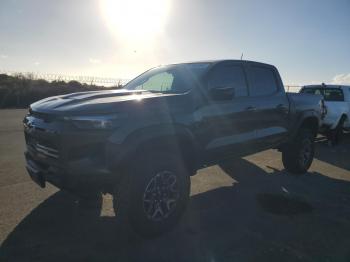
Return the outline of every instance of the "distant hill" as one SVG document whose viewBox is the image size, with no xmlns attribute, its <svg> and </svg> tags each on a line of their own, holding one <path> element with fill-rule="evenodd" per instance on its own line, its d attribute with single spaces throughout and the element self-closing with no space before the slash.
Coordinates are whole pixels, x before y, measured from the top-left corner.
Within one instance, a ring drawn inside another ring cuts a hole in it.
<svg viewBox="0 0 350 262">
<path fill-rule="evenodd" d="M 20 74 L 12 76 L 5 74 L 0 74 L 0 108 L 27 108 L 31 103 L 47 97 L 71 93 L 77 92 L 90 91 L 116 89 L 123 87 L 120 85 L 109 87 L 99 86 L 95 85 L 83 84 L 77 81 L 71 81 L 67 82 L 63 81 L 55 81 L 49 82 L 42 79 L 34 79 L 29 75 Z"/>
</svg>

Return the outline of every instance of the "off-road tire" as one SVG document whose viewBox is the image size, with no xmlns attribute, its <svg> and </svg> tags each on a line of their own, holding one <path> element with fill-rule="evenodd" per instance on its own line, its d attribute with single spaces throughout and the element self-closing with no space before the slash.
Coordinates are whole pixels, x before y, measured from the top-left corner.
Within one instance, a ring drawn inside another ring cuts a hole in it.
<svg viewBox="0 0 350 262">
<path fill-rule="evenodd" d="M 176 154 L 170 153 L 169 150 L 164 150 L 153 153 L 146 152 L 140 154 L 133 160 L 133 164 L 129 168 L 128 172 L 123 179 L 115 193 L 113 200 L 114 209 L 117 219 L 125 221 L 127 220 L 134 230 L 140 235 L 146 237 L 155 237 L 172 229 L 176 224 L 185 210 L 189 199 L 190 187 L 190 175 L 181 157 Z M 160 221 L 154 221 L 150 219 L 146 212 L 144 198 L 151 181 L 156 181 L 155 176 L 166 173 L 163 172 L 168 172 L 176 177 L 176 183 L 178 191 L 178 196 L 175 207 L 169 215 Z"/>
<path fill-rule="evenodd" d="M 282 152 L 282 161 L 285 168 L 288 171 L 295 174 L 303 174 L 307 172 L 312 163 L 314 155 L 314 144 L 315 134 L 309 129 L 305 128 L 301 128 L 295 138 L 286 146 Z"/>
</svg>

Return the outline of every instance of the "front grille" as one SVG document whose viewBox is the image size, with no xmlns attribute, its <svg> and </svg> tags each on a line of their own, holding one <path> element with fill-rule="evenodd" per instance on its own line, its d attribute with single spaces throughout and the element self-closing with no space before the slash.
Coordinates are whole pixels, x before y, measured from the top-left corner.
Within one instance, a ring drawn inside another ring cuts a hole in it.
<svg viewBox="0 0 350 262">
<path fill-rule="evenodd" d="M 59 158 L 59 154 L 58 150 L 42 145 L 38 143 L 35 146 L 35 150 L 38 152 L 43 154 L 43 155 L 57 159 Z"/>
<path fill-rule="evenodd" d="M 59 157 L 59 152 L 58 148 L 54 145 L 54 143 L 44 140 L 41 140 L 39 141 L 30 136 L 31 135 L 26 134 L 26 141 L 29 152 L 30 151 L 35 155 L 41 154 L 47 157 L 54 159 L 58 159 Z"/>
</svg>

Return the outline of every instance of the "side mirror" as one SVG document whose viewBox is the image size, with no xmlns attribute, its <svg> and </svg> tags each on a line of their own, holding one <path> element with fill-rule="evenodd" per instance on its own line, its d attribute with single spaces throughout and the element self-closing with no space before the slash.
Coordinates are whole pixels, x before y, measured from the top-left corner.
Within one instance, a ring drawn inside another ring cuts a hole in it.
<svg viewBox="0 0 350 262">
<path fill-rule="evenodd" d="M 235 95 L 235 88 L 230 86 L 226 86 L 228 87 L 219 87 L 211 88 L 209 91 L 210 97 L 214 100 L 228 100 L 232 99 Z"/>
</svg>

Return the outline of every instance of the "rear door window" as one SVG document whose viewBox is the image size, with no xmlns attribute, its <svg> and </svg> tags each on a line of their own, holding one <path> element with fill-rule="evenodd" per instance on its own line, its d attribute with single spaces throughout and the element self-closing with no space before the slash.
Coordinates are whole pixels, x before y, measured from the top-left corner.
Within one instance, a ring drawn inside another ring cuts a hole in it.
<svg viewBox="0 0 350 262">
<path fill-rule="evenodd" d="M 277 92 L 278 91 L 278 87 L 276 79 L 274 72 L 271 68 L 260 66 L 249 66 L 247 69 L 249 80 L 250 95 L 253 96 L 263 96 L 272 94 Z"/>
</svg>

